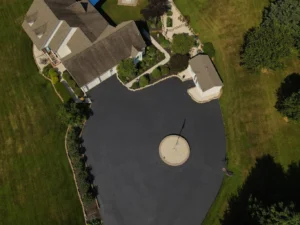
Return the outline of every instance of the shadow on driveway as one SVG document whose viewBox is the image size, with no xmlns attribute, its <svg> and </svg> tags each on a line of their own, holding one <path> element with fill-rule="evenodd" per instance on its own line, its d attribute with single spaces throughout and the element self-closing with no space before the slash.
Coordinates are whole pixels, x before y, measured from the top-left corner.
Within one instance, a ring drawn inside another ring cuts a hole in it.
<svg viewBox="0 0 300 225">
<path fill-rule="evenodd" d="M 89 163 L 92 167 L 92 172 L 95 176 L 95 183 L 98 187 L 99 193 L 98 197 L 101 207 L 101 212 L 106 225 L 200 225 L 216 196 L 223 179 L 222 167 L 226 149 L 224 130 L 221 112 L 218 101 L 214 101 L 204 104 L 196 104 L 187 94 L 185 84 L 178 79 L 170 79 L 139 92 L 131 92 L 120 84 L 116 77 L 112 77 L 93 89 L 90 93 L 93 102 L 92 107 L 94 115 L 88 121 L 83 133 L 84 144 Z M 186 120 L 182 136 L 188 140 L 191 150 L 190 158 L 184 165 L 177 167 L 170 167 L 163 163 L 159 157 L 158 148 L 160 142 L 166 135 L 179 133 L 184 120 Z"/>
</svg>

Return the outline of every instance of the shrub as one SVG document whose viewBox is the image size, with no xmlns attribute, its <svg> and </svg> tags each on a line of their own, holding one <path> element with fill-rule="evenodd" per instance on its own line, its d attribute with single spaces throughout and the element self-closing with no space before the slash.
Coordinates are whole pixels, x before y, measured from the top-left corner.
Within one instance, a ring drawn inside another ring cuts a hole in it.
<svg viewBox="0 0 300 225">
<path fill-rule="evenodd" d="M 84 97 L 84 92 L 78 87 L 77 87 L 73 89 L 74 92 L 79 98 Z"/>
<path fill-rule="evenodd" d="M 157 23 L 157 29 L 161 29 L 162 27 L 162 21 L 160 19 Z"/>
<path fill-rule="evenodd" d="M 144 76 L 140 77 L 139 81 L 139 85 L 140 87 L 144 87 L 148 85 L 149 83 L 149 81 L 147 77 L 146 76 L 145 74 Z"/>
<path fill-rule="evenodd" d="M 172 16 L 173 14 L 172 10 L 170 10 L 167 12 L 167 16 Z"/>
<path fill-rule="evenodd" d="M 170 48 L 170 43 L 171 45 L 170 41 L 169 41 L 161 34 L 159 34 L 158 39 L 158 41 L 163 48 Z"/>
<path fill-rule="evenodd" d="M 127 82 L 130 81 L 136 77 L 137 69 L 135 64 L 134 63 L 133 59 L 124 59 L 117 67 L 118 74 L 119 78 L 123 81 L 126 80 Z"/>
<path fill-rule="evenodd" d="M 44 67 L 42 72 L 46 77 L 50 77 L 49 74 L 49 70 L 54 68 L 51 66 L 53 65 L 49 64 L 48 65 Z"/>
<path fill-rule="evenodd" d="M 173 25 L 173 21 L 171 17 L 167 17 L 167 27 L 172 27 Z"/>
<path fill-rule="evenodd" d="M 170 70 L 168 66 L 165 65 L 160 67 L 161 73 L 163 76 L 169 74 Z"/>
<path fill-rule="evenodd" d="M 72 78 L 69 72 L 68 71 L 64 71 L 62 75 L 63 79 L 65 79 L 67 81 L 72 80 Z"/>
<path fill-rule="evenodd" d="M 279 110 L 281 114 L 289 118 L 290 119 L 298 121 L 300 120 L 300 91 L 290 94 L 292 95 L 283 100 L 282 106 L 283 107 Z"/>
<path fill-rule="evenodd" d="M 133 89 L 138 89 L 139 87 L 139 82 L 134 82 L 131 87 Z"/>
<path fill-rule="evenodd" d="M 176 74 L 184 70 L 188 67 L 189 63 L 189 56 L 187 55 L 176 54 L 172 56 L 170 60 L 170 69 L 171 73 L 175 73 Z"/>
<path fill-rule="evenodd" d="M 51 76 L 51 80 L 54 85 L 58 83 L 59 81 L 59 80 L 58 76 Z"/>
<path fill-rule="evenodd" d="M 90 221 L 86 224 L 91 225 L 102 225 L 103 224 L 102 220 L 98 219 L 94 219 Z"/>
<path fill-rule="evenodd" d="M 205 44 L 204 42 L 203 49 L 204 53 L 205 53 L 211 58 L 213 58 L 215 55 L 215 50 L 213 44 L 210 42 L 206 42 Z"/>
<path fill-rule="evenodd" d="M 172 51 L 177 54 L 181 54 L 184 55 L 189 53 L 191 48 L 193 47 L 194 43 L 194 37 L 189 35 L 185 33 L 180 33 L 182 34 L 174 34 L 173 36 Z"/>
<path fill-rule="evenodd" d="M 50 77 L 53 84 L 54 84 L 58 83 L 59 79 L 59 76 L 57 72 L 52 68 L 53 69 L 50 69 L 48 73 Z"/>
<path fill-rule="evenodd" d="M 68 102 L 63 105 L 60 108 L 58 112 L 58 115 L 62 122 L 66 124 L 67 125 L 78 126 L 82 125 L 83 121 L 89 116 L 91 112 L 88 104 L 77 104 L 74 102 Z"/>
<path fill-rule="evenodd" d="M 159 68 L 155 68 L 152 72 L 150 76 L 152 78 L 150 79 L 156 80 L 160 78 L 161 78 L 162 74 Z"/>
</svg>

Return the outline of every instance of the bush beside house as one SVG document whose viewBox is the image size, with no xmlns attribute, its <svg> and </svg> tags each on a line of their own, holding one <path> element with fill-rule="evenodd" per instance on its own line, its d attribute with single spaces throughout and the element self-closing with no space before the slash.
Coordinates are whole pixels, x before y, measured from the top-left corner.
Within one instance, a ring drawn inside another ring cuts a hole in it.
<svg viewBox="0 0 300 225">
<path fill-rule="evenodd" d="M 53 68 L 51 68 L 48 72 L 48 73 L 53 84 L 55 84 L 59 82 L 59 75 L 55 69 Z"/>
<path fill-rule="evenodd" d="M 147 86 L 149 83 L 149 79 L 147 75 L 143 75 L 145 76 L 140 77 L 139 81 L 139 85 L 141 88 Z"/>
<path fill-rule="evenodd" d="M 137 69 L 135 63 L 134 65 L 134 60 L 131 58 L 123 60 L 122 60 L 120 64 L 117 67 L 118 76 L 121 81 L 125 83 L 126 83 L 132 80 L 136 77 L 137 73 Z"/>
<path fill-rule="evenodd" d="M 173 26 L 173 22 L 172 18 L 168 16 L 167 19 L 167 27 L 172 27 Z"/>
<path fill-rule="evenodd" d="M 75 81 L 74 81 L 72 77 L 69 73 L 68 71 L 64 71 L 62 75 L 63 78 L 68 84 L 72 89 L 76 95 L 80 98 L 84 97 L 84 93 L 79 87 Z"/>
<path fill-rule="evenodd" d="M 215 55 L 215 50 L 213 44 L 211 42 L 207 42 L 203 44 L 203 50 L 205 54 L 206 54 L 211 58 L 213 58 Z"/>
<path fill-rule="evenodd" d="M 158 68 L 158 67 L 154 69 L 150 75 L 150 79 L 153 80 L 159 80 L 157 79 L 161 78 L 162 74 L 160 68 Z"/>
</svg>

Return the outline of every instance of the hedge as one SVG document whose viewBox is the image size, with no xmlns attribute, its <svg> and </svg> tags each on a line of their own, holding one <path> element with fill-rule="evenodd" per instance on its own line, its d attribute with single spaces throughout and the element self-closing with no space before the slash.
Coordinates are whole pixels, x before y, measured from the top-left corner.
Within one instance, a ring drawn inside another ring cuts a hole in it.
<svg viewBox="0 0 300 225">
<path fill-rule="evenodd" d="M 167 17 L 167 27 L 172 27 L 173 25 L 173 21 L 171 17 Z"/>
<path fill-rule="evenodd" d="M 148 75 L 143 75 L 145 76 L 140 77 L 139 81 L 139 85 L 140 87 L 144 87 L 148 85 L 149 84 L 149 80 L 147 76 Z"/>
</svg>

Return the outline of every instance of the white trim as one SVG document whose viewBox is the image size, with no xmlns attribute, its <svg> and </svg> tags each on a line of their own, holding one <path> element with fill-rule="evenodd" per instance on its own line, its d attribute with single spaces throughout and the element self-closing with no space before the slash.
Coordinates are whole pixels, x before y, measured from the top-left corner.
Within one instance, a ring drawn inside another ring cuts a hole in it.
<svg viewBox="0 0 300 225">
<path fill-rule="evenodd" d="M 58 49 L 57 53 L 59 54 L 61 58 L 62 58 L 71 53 L 71 51 L 68 47 L 67 44 L 70 40 L 74 34 L 76 32 L 77 28 L 71 28 L 70 32 L 68 34 Z"/>
<path fill-rule="evenodd" d="M 45 47 L 47 47 L 50 43 L 54 36 L 57 32 L 61 25 L 62 25 L 63 21 L 60 21 L 58 25 L 57 25 L 55 29 L 49 38 L 44 46 Z"/>
</svg>

